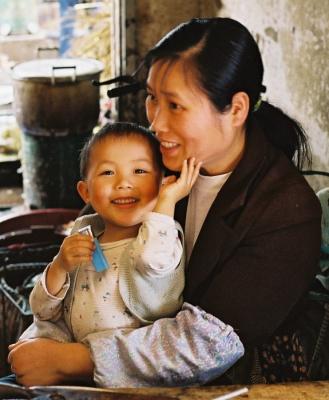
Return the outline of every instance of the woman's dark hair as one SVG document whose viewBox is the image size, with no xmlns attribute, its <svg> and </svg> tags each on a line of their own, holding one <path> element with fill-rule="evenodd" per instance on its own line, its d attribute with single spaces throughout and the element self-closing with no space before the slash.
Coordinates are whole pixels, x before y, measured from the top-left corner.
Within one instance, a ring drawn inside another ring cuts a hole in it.
<svg viewBox="0 0 329 400">
<path fill-rule="evenodd" d="M 155 163 L 159 170 L 163 172 L 165 168 L 163 164 L 158 140 L 154 136 L 153 132 L 144 127 L 134 123 L 124 122 L 118 122 L 114 123 L 109 123 L 104 126 L 86 142 L 80 153 L 80 173 L 81 179 L 85 179 L 88 171 L 91 151 L 94 145 L 109 137 L 119 138 L 123 138 L 131 136 L 139 136 L 145 139 L 149 144 L 153 153 Z"/>
<path fill-rule="evenodd" d="M 208 18 L 206 19 L 193 19 L 180 25 L 170 32 L 149 51 L 145 58 L 145 63 L 148 69 L 155 62 L 159 60 L 173 60 L 184 57 L 196 72 L 196 77 L 201 89 L 205 92 L 210 100 L 221 113 L 231 105 L 234 94 L 241 91 L 246 93 L 249 97 L 250 106 L 247 124 L 251 123 L 254 119 L 258 121 L 270 142 L 283 151 L 289 159 L 294 160 L 299 170 L 305 161 L 310 161 L 306 136 L 300 125 L 285 114 L 278 108 L 265 101 L 259 105 L 260 94 L 267 89 L 263 85 L 263 65 L 258 45 L 248 30 L 240 23 L 229 18 Z"/>
</svg>

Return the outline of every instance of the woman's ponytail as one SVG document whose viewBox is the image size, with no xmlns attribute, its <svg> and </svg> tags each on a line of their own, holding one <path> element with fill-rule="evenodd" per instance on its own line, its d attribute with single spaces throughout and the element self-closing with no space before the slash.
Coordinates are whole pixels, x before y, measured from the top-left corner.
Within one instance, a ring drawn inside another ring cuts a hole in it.
<svg viewBox="0 0 329 400">
<path fill-rule="evenodd" d="M 282 110 L 266 101 L 262 101 L 257 111 L 252 112 L 250 116 L 256 120 L 264 131 L 268 140 L 276 147 L 283 151 L 283 152 L 289 159 L 293 161 L 300 171 L 304 165 L 309 166 L 311 162 L 310 152 L 306 135 L 301 125 L 296 121 L 284 113 Z"/>
</svg>

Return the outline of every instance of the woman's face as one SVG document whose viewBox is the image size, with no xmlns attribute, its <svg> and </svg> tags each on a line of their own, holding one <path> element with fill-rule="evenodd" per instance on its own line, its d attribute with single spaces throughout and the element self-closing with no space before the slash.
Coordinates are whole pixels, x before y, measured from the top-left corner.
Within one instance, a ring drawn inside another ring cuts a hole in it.
<svg viewBox="0 0 329 400">
<path fill-rule="evenodd" d="M 197 162 L 202 161 L 202 173 L 210 175 L 215 175 L 231 171 L 239 160 L 244 146 L 244 135 L 238 133 L 232 126 L 232 119 L 229 111 L 224 113 L 217 111 L 206 95 L 198 86 L 192 72 L 188 68 L 186 62 L 178 61 L 165 61 L 161 60 L 154 63 L 150 69 L 147 81 L 148 95 L 146 101 L 146 110 L 148 119 L 160 142 L 160 148 L 165 166 L 174 171 L 180 171 L 184 159 L 195 157 Z"/>
</svg>

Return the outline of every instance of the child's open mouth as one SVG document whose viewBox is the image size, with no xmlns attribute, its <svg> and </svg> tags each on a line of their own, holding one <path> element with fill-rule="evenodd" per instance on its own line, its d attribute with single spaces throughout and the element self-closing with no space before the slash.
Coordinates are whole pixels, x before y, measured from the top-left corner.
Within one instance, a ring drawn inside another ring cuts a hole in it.
<svg viewBox="0 0 329 400">
<path fill-rule="evenodd" d="M 125 197 L 123 198 L 118 198 L 111 201 L 111 203 L 116 204 L 114 205 L 125 206 L 130 206 L 138 202 L 138 199 L 133 197 Z"/>
</svg>

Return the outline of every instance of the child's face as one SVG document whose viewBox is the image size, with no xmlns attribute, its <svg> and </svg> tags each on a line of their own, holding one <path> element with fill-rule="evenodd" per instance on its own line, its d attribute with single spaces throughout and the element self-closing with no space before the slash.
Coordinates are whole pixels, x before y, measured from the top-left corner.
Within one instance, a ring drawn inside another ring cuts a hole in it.
<svg viewBox="0 0 329 400">
<path fill-rule="evenodd" d="M 86 180 L 78 182 L 78 191 L 86 203 L 90 203 L 94 209 L 103 219 L 108 229 L 120 227 L 132 227 L 141 223 L 146 213 L 153 210 L 158 196 L 162 175 L 155 163 L 151 147 L 147 140 L 140 136 L 132 135 L 124 138 L 109 137 L 94 145 L 90 155 L 89 164 Z"/>
</svg>

